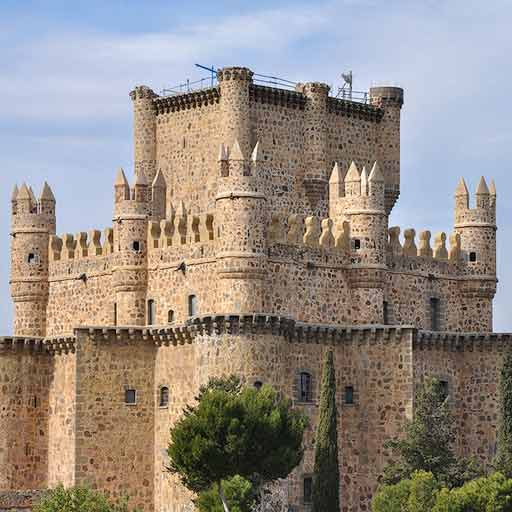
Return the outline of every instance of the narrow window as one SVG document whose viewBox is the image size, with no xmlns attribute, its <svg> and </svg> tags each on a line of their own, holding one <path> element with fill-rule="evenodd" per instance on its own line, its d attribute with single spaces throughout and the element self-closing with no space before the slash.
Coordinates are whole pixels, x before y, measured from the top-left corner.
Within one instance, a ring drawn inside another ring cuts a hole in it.
<svg viewBox="0 0 512 512">
<path fill-rule="evenodd" d="M 304 504 L 310 504 L 312 501 L 312 477 L 304 477 L 303 482 L 303 498 Z"/>
<path fill-rule="evenodd" d="M 156 310 L 155 302 L 153 299 L 149 299 L 147 305 L 147 324 L 152 326 L 155 322 Z"/>
<path fill-rule="evenodd" d="M 117 303 L 114 303 L 113 312 L 113 322 L 114 326 L 117 326 Z"/>
<path fill-rule="evenodd" d="M 33 253 L 29 253 L 27 259 L 28 264 L 38 264 L 39 262 L 39 258 L 37 254 Z"/>
<path fill-rule="evenodd" d="M 469 255 L 469 261 L 472 262 L 476 262 L 477 260 L 477 256 L 476 252 L 470 252 Z"/>
<path fill-rule="evenodd" d="M 359 239 L 354 239 L 354 250 L 360 250 L 361 248 L 361 240 Z"/>
<path fill-rule="evenodd" d="M 133 251 L 136 252 L 140 252 L 141 248 L 141 244 L 140 241 L 133 241 L 132 246 Z"/>
<path fill-rule="evenodd" d="M 162 407 L 166 407 L 168 406 L 169 398 L 169 388 L 164 386 L 163 385 L 160 389 L 159 406 Z"/>
<path fill-rule="evenodd" d="M 189 295 L 188 300 L 188 312 L 189 316 L 196 316 L 198 312 L 198 304 L 197 297 L 194 295 Z"/>
<path fill-rule="evenodd" d="M 441 393 L 443 400 L 446 400 L 449 396 L 449 385 L 448 381 L 444 380 L 442 380 L 441 379 L 440 384 Z"/>
<path fill-rule="evenodd" d="M 168 323 L 173 323 L 175 320 L 175 313 L 172 309 L 168 311 Z"/>
<path fill-rule="evenodd" d="M 36 408 L 38 407 L 38 400 L 37 396 L 34 396 L 33 399 L 33 407 Z"/>
<path fill-rule="evenodd" d="M 440 302 L 438 298 L 431 298 L 430 301 L 431 326 L 431 331 L 436 331 L 440 330 Z"/>
<path fill-rule="evenodd" d="M 132 405 L 136 404 L 136 390 L 134 389 L 125 389 L 125 404 Z"/>
<path fill-rule="evenodd" d="M 388 325 L 389 323 L 389 308 L 388 303 L 389 302 L 385 301 L 383 303 L 383 323 L 384 325 Z"/>
<path fill-rule="evenodd" d="M 302 402 L 308 402 L 312 401 L 312 378 L 310 373 L 304 372 L 300 372 L 300 379 L 299 400 Z"/>
<path fill-rule="evenodd" d="M 354 404 L 354 390 L 353 386 L 347 386 L 345 387 L 344 398 L 344 403 L 350 405 Z"/>
<path fill-rule="evenodd" d="M 260 381 L 255 381 L 254 384 L 254 388 L 258 390 L 260 390 L 263 385 L 264 384 Z"/>
</svg>

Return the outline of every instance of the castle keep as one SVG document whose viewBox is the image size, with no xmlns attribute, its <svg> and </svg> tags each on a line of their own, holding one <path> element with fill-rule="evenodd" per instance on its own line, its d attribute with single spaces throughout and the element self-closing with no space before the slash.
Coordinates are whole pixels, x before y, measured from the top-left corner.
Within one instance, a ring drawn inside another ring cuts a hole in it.
<svg viewBox="0 0 512 512">
<path fill-rule="evenodd" d="M 14 336 L 0 338 L 0 491 L 43 489 L 57 485 L 89 484 L 116 497 L 130 495 L 130 503 L 148 512 L 181 511 L 191 498 L 176 478 L 165 471 L 169 429 L 209 377 L 237 373 L 250 385 L 271 384 L 288 396 L 313 419 L 305 440 L 305 458 L 286 483 L 290 502 L 297 511 L 308 510 L 321 366 L 326 349 L 335 351 L 342 506 L 345 511 L 366 511 L 389 453 L 382 446 L 414 412 L 414 390 L 429 375 L 444 381 L 458 425 L 457 450 L 487 463 L 494 453 L 497 415 L 496 389 L 503 351 L 511 336 L 492 333 L 492 302 L 496 287 L 496 190 L 482 178 L 472 198 L 462 178 L 455 190 L 454 223 L 444 234 L 389 226 L 388 219 L 400 193 L 400 116 L 404 91 L 394 87 L 371 88 L 366 103 L 332 97 L 327 84 L 301 83 L 292 90 L 261 86 L 248 68 L 231 67 L 218 70 L 216 87 L 170 96 L 159 96 L 143 85 L 130 92 L 134 113 L 135 170 L 131 184 L 122 168 L 115 177 L 113 219 L 105 229 L 56 236 L 56 199 L 47 183 L 38 196 L 24 183 L 12 194 L 11 291 L 14 308 Z"/>
</svg>

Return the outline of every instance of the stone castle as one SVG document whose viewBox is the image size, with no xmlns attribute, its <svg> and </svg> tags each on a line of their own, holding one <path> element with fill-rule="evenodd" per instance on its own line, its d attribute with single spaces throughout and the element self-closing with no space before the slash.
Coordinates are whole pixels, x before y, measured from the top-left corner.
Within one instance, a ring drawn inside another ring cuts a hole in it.
<svg viewBox="0 0 512 512">
<path fill-rule="evenodd" d="M 390 454 L 382 446 L 414 413 L 414 390 L 428 376 L 438 377 L 444 384 L 458 424 L 457 450 L 487 463 L 494 453 L 497 412 L 496 391 L 501 358 L 510 335 L 492 333 L 492 303 L 496 288 L 496 191 L 481 178 L 473 202 L 463 179 L 455 190 L 455 221 L 450 234 L 420 232 L 388 226 L 388 219 L 400 193 L 400 114 L 403 102 L 403 90 L 392 86 L 371 88 L 366 103 L 333 97 L 325 83 L 301 83 L 291 90 L 260 85 L 248 68 L 234 67 L 218 70 L 218 84 L 205 90 L 160 97 L 145 85 L 133 89 L 135 166 L 132 186 L 120 168 L 115 179 L 113 224 L 105 229 L 56 237 L 56 199 L 46 183 L 38 198 L 29 186 L 15 187 L 12 198 L 11 289 L 14 306 L 14 336 L 0 338 L 0 490 L 9 491 L 87 484 L 114 497 L 129 495 L 131 504 L 149 512 L 179 511 L 190 501 L 190 495 L 166 469 L 169 429 L 209 377 L 237 373 L 250 385 L 272 384 L 311 417 L 303 463 L 290 475 L 286 487 L 293 510 L 307 510 L 310 500 L 315 428 L 322 360 L 326 349 L 334 350 L 338 394 L 341 489 L 343 511 L 369 510 L 371 497 Z"/>
</svg>

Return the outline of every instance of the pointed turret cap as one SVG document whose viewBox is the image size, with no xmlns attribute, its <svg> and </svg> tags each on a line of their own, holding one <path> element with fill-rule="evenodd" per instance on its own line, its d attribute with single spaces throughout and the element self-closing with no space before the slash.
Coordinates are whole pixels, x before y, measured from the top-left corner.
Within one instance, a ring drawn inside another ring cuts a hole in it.
<svg viewBox="0 0 512 512">
<path fill-rule="evenodd" d="M 254 162 L 262 161 L 263 160 L 263 156 L 259 139 L 256 143 L 252 152 L 251 159 Z"/>
<path fill-rule="evenodd" d="M 152 184 L 152 188 L 166 188 L 166 183 L 163 174 L 159 168 Z"/>
<path fill-rule="evenodd" d="M 19 192 L 17 184 L 15 184 L 13 189 L 11 197 L 11 201 L 16 201 L 18 196 L 18 192 Z"/>
<path fill-rule="evenodd" d="M 489 191 L 490 195 L 495 196 L 496 196 L 496 188 L 494 179 L 492 179 L 489 186 Z"/>
<path fill-rule="evenodd" d="M 241 161 L 245 160 L 241 150 L 240 145 L 237 139 L 235 139 L 232 149 L 229 155 L 229 160 Z"/>
<path fill-rule="evenodd" d="M 334 184 L 336 184 L 341 183 L 342 179 L 341 174 L 341 170 L 339 165 L 338 162 L 335 162 L 329 181 L 329 183 Z"/>
<path fill-rule="evenodd" d="M 125 175 L 124 170 L 120 167 L 117 172 L 115 181 L 114 185 L 117 186 L 129 186 L 128 181 Z"/>
<path fill-rule="evenodd" d="M 362 195 L 367 195 L 368 193 L 368 174 L 366 168 L 366 166 L 363 166 L 363 168 L 361 172 L 361 191 Z"/>
<path fill-rule="evenodd" d="M 55 198 L 51 188 L 45 180 L 41 193 L 40 198 L 42 200 L 43 200 L 55 202 Z"/>
<path fill-rule="evenodd" d="M 482 176 L 480 179 L 476 192 L 476 195 L 489 195 L 489 190 L 486 182 L 484 177 Z"/>
<path fill-rule="evenodd" d="M 375 161 L 375 162 L 370 173 L 369 180 L 371 182 L 381 182 L 383 183 L 385 181 L 382 172 L 378 163 L 378 161 Z"/>
<path fill-rule="evenodd" d="M 148 186 L 148 181 L 144 173 L 142 172 L 138 172 L 140 173 L 136 173 L 134 179 L 134 186 Z"/>
<path fill-rule="evenodd" d="M 227 161 L 228 159 L 228 152 L 224 144 L 222 142 L 219 147 L 219 150 L 218 161 Z"/>
<path fill-rule="evenodd" d="M 28 187 L 28 189 L 30 194 L 30 198 L 34 204 L 35 202 L 36 204 L 36 198 L 33 190 L 31 186 Z"/>
<path fill-rule="evenodd" d="M 464 179 L 462 176 L 456 188 L 455 192 L 455 196 L 469 196 L 469 192 Z"/>
<path fill-rule="evenodd" d="M 26 184 L 27 183 L 23 183 L 20 188 L 18 194 L 17 199 L 20 200 L 31 200 L 31 197 L 29 189 Z"/>
<path fill-rule="evenodd" d="M 360 174 L 358 169 L 354 161 L 352 161 L 345 178 L 345 182 L 359 182 L 360 180 Z"/>
</svg>

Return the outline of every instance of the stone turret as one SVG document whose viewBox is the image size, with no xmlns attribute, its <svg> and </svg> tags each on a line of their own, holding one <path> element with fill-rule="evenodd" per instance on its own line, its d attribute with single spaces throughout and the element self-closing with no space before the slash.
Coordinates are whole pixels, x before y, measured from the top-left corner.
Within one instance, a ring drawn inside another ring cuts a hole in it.
<svg viewBox="0 0 512 512">
<path fill-rule="evenodd" d="M 231 147 L 236 139 L 244 155 L 249 155 L 253 144 L 250 119 L 250 88 L 253 82 L 253 73 L 250 69 L 243 67 L 226 67 L 217 71 L 217 76 L 221 92 L 221 119 L 222 139 L 227 146 Z"/>
<path fill-rule="evenodd" d="M 377 133 L 376 158 L 379 162 L 384 179 L 385 185 L 385 197 L 386 213 L 390 213 L 400 193 L 400 114 L 404 99 L 404 92 L 402 88 L 396 87 L 374 87 L 370 89 L 370 104 L 383 109 L 383 116 L 377 127 Z"/>
<path fill-rule="evenodd" d="M 465 182 L 462 177 L 455 191 L 455 232 L 460 235 L 462 255 L 467 264 L 463 286 L 462 293 L 469 301 L 478 302 L 478 307 L 492 318 L 492 302 L 496 289 L 496 190 L 493 180 L 488 188 L 485 177 L 481 177 L 475 195 L 475 207 L 470 207 L 470 196 Z M 492 329 L 492 320 L 487 328 Z"/>
<path fill-rule="evenodd" d="M 133 102 L 134 120 L 134 166 L 136 175 L 144 174 L 149 183 L 152 183 L 156 175 L 156 111 L 154 100 L 157 96 L 153 90 L 146 86 L 141 85 L 134 88 L 130 95 Z"/>
<path fill-rule="evenodd" d="M 223 312 L 249 313 L 266 310 L 264 301 L 266 278 L 267 252 L 267 230 L 270 223 L 269 207 L 267 203 L 267 180 L 261 155 L 262 149 L 259 141 L 255 146 L 249 160 L 244 154 L 236 139 L 229 151 L 222 145 L 219 154 L 219 171 L 215 218 L 218 229 L 216 243 L 217 264 L 219 279 L 219 310 Z"/>
<path fill-rule="evenodd" d="M 55 208 L 56 202 L 52 191 L 48 184 L 44 184 L 40 197 L 36 199 L 32 190 L 24 183 L 19 190 L 16 186 L 12 193 L 11 252 L 11 294 L 14 304 L 14 335 L 35 336 L 44 336 L 46 332 L 46 308 L 48 300 L 48 249 L 50 236 L 55 234 L 56 223 Z"/>
<path fill-rule="evenodd" d="M 350 224 L 351 251 L 351 262 L 350 277 L 354 307 L 361 311 L 358 315 L 362 323 L 377 323 L 382 321 L 383 294 L 388 228 L 388 218 L 385 205 L 385 181 L 378 162 L 376 160 L 369 174 L 364 166 L 361 173 L 353 161 L 344 177 L 343 197 L 333 197 L 329 199 L 334 205 L 339 204 L 338 211 Z"/>
<path fill-rule="evenodd" d="M 316 82 L 298 84 L 297 89 L 305 95 L 307 99 L 305 106 L 304 131 L 304 159 L 305 163 L 304 186 L 307 199 L 312 212 L 322 216 L 326 215 L 328 172 L 327 160 L 328 156 L 326 119 L 327 115 L 327 102 L 330 88 L 327 84 Z"/>
<path fill-rule="evenodd" d="M 119 169 L 115 183 L 114 240 L 114 251 L 117 255 L 116 260 L 116 265 L 113 270 L 113 280 L 116 297 L 115 301 L 116 321 L 118 325 L 146 325 L 147 252 L 148 224 L 150 209 L 149 185 L 143 172 L 135 175 L 133 186 L 130 188 L 123 170 Z"/>
</svg>

